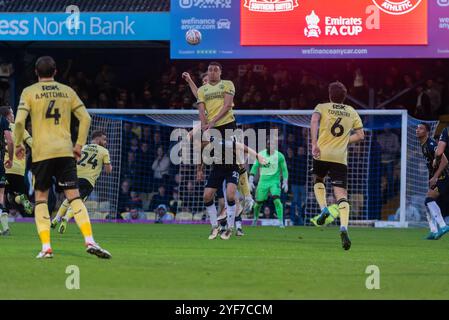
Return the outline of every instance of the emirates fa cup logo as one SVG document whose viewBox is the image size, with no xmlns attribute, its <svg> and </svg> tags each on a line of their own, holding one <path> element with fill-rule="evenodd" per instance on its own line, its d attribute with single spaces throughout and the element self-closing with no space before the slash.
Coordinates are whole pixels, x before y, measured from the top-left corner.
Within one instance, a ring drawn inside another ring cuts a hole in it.
<svg viewBox="0 0 449 320">
<path fill-rule="evenodd" d="M 306 17 L 307 27 L 304 28 L 304 35 L 308 38 L 314 37 L 318 38 L 320 36 L 321 32 L 320 28 L 318 25 L 319 21 L 320 23 L 320 19 L 315 13 L 313 9 L 311 13 L 311 14 L 307 16 Z"/>
</svg>

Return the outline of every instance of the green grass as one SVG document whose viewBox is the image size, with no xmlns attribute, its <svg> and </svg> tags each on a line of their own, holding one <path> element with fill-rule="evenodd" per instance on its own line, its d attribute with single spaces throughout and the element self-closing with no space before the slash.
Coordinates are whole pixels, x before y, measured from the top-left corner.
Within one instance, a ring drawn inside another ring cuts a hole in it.
<svg viewBox="0 0 449 320">
<path fill-rule="evenodd" d="M 55 257 L 44 261 L 35 259 L 40 247 L 34 224 L 12 224 L 13 236 L 0 238 L 0 258 L 1 264 L 0 299 L 449 299 L 449 236 L 438 241 L 426 241 L 422 239 L 426 232 L 423 228 L 406 230 L 353 228 L 349 231 L 354 246 L 347 252 L 341 248 L 338 230 L 334 228 L 289 227 L 283 230 L 271 227 L 247 227 L 245 237 L 228 240 L 207 241 L 209 227 L 204 225 L 155 225 L 97 224 L 93 226 L 96 240 L 114 256 L 111 260 L 101 260 L 85 253 L 82 238 L 74 224 L 70 224 L 66 235 L 52 234 L 52 241 Z M 366 290 L 366 266 L 373 264 L 380 268 L 380 290 Z M 65 286 L 67 276 L 65 272 L 68 265 L 77 265 L 80 269 L 80 290 L 68 290 Z"/>
</svg>

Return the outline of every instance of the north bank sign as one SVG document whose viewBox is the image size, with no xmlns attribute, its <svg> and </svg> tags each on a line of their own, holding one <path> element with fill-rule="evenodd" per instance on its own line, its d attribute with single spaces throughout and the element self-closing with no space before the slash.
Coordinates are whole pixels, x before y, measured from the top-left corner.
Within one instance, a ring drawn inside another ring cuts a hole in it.
<svg viewBox="0 0 449 320">
<path fill-rule="evenodd" d="M 82 13 L 76 14 L 54 13 L 32 13 L 18 14 L 14 13 L 0 14 L 0 40 L 5 41 L 30 41 L 34 40 L 43 41 L 100 41 L 123 40 L 169 40 L 170 34 L 170 17 L 169 13 L 138 13 L 125 12 L 121 13 Z"/>
</svg>

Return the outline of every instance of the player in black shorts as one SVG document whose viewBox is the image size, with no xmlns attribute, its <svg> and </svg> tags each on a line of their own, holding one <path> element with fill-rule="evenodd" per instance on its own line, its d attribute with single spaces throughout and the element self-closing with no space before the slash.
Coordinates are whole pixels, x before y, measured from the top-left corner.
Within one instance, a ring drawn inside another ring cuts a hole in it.
<svg viewBox="0 0 449 320">
<path fill-rule="evenodd" d="M 214 198 L 217 190 L 223 187 L 223 183 L 226 182 L 226 198 L 227 228 L 225 232 L 221 233 L 220 237 L 224 240 L 230 239 L 235 222 L 236 206 L 236 193 L 239 180 L 239 166 L 236 159 L 236 149 L 253 154 L 258 157 L 259 161 L 266 162 L 266 160 L 254 151 L 243 144 L 237 142 L 233 139 L 229 140 L 218 140 L 214 146 L 221 149 L 221 158 L 217 155 L 213 156 L 212 163 L 212 168 L 206 182 L 203 197 L 206 209 L 209 215 L 212 227 L 211 233 L 209 237 L 210 240 L 215 239 L 220 232 L 217 219 L 218 213 L 214 202 Z M 198 167 L 197 176 L 198 180 L 203 180 L 202 164 Z M 226 159 L 226 155 L 231 155 L 232 159 Z M 203 143 L 203 148 L 209 143 Z"/>
<path fill-rule="evenodd" d="M 8 221 L 8 210 L 5 206 L 5 196 L 6 175 L 5 168 L 9 169 L 12 167 L 14 151 L 14 145 L 11 131 L 9 127 L 9 123 L 5 117 L 0 116 L 0 155 L 1 159 L 0 172 L 0 222 L 2 226 L 2 230 L 0 234 L 5 236 L 10 235 L 10 231 Z M 7 148 L 8 157 L 4 162 L 5 154 L 5 148 Z M 7 146 L 5 146 L 5 140 Z"/>
<path fill-rule="evenodd" d="M 448 160 L 443 153 L 437 169 L 432 166 L 435 159 L 435 151 L 437 148 L 437 142 L 429 137 L 430 127 L 428 124 L 423 122 L 419 124 L 416 129 L 416 136 L 421 144 L 422 152 L 426 162 L 429 172 L 429 188 L 426 195 L 425 204 L 428 210 L 427 217 L 430 229 L 430 232 L 426 238 L 428 240 L 436 240 L 442 237 L 445 233 L 449 232 L 449 226 L 447 226 L 442 216 L 440 207 L 437 202 L 441 195 L 447 194 L 449 187 L 449 171 L 447 167 Z"/>
</svg>

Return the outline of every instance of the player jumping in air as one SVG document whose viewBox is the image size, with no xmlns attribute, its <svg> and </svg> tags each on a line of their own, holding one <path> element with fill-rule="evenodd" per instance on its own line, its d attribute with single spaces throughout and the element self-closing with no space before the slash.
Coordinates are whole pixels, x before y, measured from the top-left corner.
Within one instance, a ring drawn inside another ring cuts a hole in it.
<svg viewBox="0 0 449 320">
<path fill-rule="evenodd" d="M 420 142 L 423 155 L 426 160 L 429 173 L 429 189 L 426 195 L 425 204 L 428 210 L 427 215 L 430 231 L 426 239 L 431 240 L 436 240 L 442 237 L 445 233 L 449 232 L 449 226 L 447 226 L 441 214 L 440 208 L 436 201 L 442 195 L 447 194 L 449 186 L 449 171 L 447 167 L 448 161 L 443 152 L 438 168 L 434 169 L 433 164 L 435 157 L 435 151 L 437 148 L 437 142 L 429 137 L 430 127 L 428 124 L 423 122 L 419 124 L 416 129 L 416 136 Z"/>
<path fill-rule="evenodd" d="M 2 165 L 0 165 L 0 222 L 2 226 L 2 231 L 0 235 L 10 235 L 10 231 L 8 221 L 8 215 L 9 211 L 5 206 L 5 192 L 6 176 L 5 169 L 9 169 L 12 167 L 14 151 L 14 145 L 12 136 L 8 120 L 2 115 L 0 115 L 0 156 L 2 161 Z M 5 140 L 6 142 L 6 147 L 8 154 L 8 159 L 5 159 L 4 151 L 5 149 Z"/>
<path fill-rule="evenodd" d="M 84 238 L 87 252 L 102 258 L 110 258 L 111 254 L 99 246 L 94 240 L 88 212 L 80 196 L 78 185 L 76 162 L 81 156 L 82 147 L 86 141 L 90 125 L 91 119 L 84 105 L 72 88 L 53 80 L 57 71 L 55 61 L 50 56 L 42 56 L 36 61 L 35 71 L 39 81 L 23 90 L 21 96 L 17 114 L 14 132 L 17 158 L 23 158 L 25 150 L 23 144 L 26 118 L 30 115 L 33 131 L 32 158 L 32 170 L 35 180 L 34 186 L 36 203 L 35 208 L 35 220 L 42 247 L 36 258 L 53 258 L 53 253 L 50 242 L 50 217 L 47 203 L 49 190 L 52 185 L 52 178 L 55 177 L 58 184 L 64 191 L 65 196 L 74 212 L 75 220 Z M 78 137 L 74 147 L 72 143 L 70 127 L 72 112 L 79 121 Z"/>
<path fill-rule="evenodd" d="M 325 176 L 329 175 L 337 202 L 340 215 L 340 231 L 342 246 L 345 250 L 349 250 L 351 246 L 351 242 L 348 235 L 348 228 L 350 209 L 350 205 L 347 199 L 347 148 L 349 143 L 355 143 L 364 139 L 363 125 L 360 117 L 356 111 L 350 106 L 343 104 L 346 97 L 347 91 L 346 87 L 340 82 L 334 82 L 329 85 L 329 103 L 318 104 L 314 110 L 311 121 L 311 131 L 313 162 L 314 188 L 315 197 L 322 211 L 320 215 L 316 221 L 318 225 L 323 225 L 330 214 L 326 201 L 326 191 L 324 183 Z"/>
<path fill-rule="evenodd" d="M 208 82 L 199 88 L 197 92 L 197 103 L 202 129 L 205 133 L 210 129 L 215 129 L 220 132 L 223 146 L 231 142 L 234 137 L 226 137 L 227 129 L 232 131 L 237 129 L 234 115 L 232 109 L 234 105 L 233 101 L 235 92 L 234 84 L 230 81 L 221 79 L 222 67 L 218 62 L 211 62 L 208 67 L 207 75 Z M 235 168 L 236 164 L 231 169 L 231 165 L 226 164 L 227 167 L 221 167 L 226 170 L 219 172 L 220 168 L 215 165 L 211 173 L 212 177 L 207 180 L 214 185 L 206 185 L 203 197 L 210 216 L 217 216 L 217 211 L 213 202 L 215 192 L 221 185 L 220 180 L 224 177 L 227 184 L 227 208 L 228 218 L 232 217 L 228 224 L 231 227 L 221 236 L 229 237 L 232 232 L 235 215 L 235 201 L 236 189 L 232 186 L 234 181 L 238 186 L 240 167 Z M 243 195 L 247 198 L 250 193 L 247 182 L 243 182 L 242 186 L 248 190 L 242 190 Z M 246 171 L 240 179 L 241 180 L 247 180 Z M 215 232 L 213 228 L 212 232 Z"/>
<path fill-rule="evenodd" d="M 26 157 L 19 159 L 14 155 L 12 167 L 6 170 L 6 197 L 7 195 L 9 209 L 13 208 L 13 203 L 22 206 L 26 214 L 31 215 L 33 210 L 33 207 L 27 196 L 27 189 L 25 183 L 26 161 Z M 0 114 L 7 119 L 9 123 L 9 128 L 13 133 L 15 125 L 15 118 L 12 109 L 8 106 L 0 107 Z M 26 129 L 24 132 L 24 141 L 31 149 L 32 145 L 32 138 Z M 12 138 L 14 141 L 14 134 L 12 134 Z"/>
<path fill-rule="evenodd" d="M 107 143 L 107 137 L 105 132 L 99 130 L 92 132 L 91 143 L 86 145 L 82 148 L 81 157 L 77 164 L 77 173 L 80 192 L 80 196 L 83 200 L 85 202 L 93 190 L 96 182 L 104 168 L 106 174 L 110 174 L 112 171 L 112 167 L 108 150 L 106 149 Z M 67 230 L 67 224 L 74 215 L 73 211 L 69 204 L 67 198 L 61 205 L 54 219 L 52 220 L 51 227 L 54 228 L 61 222 L 58 232 L 62 234 Z"/>
<path fill-rule="evenodd" d="M 282 188 L 284 192 L 288 192 L 288 171 L 286 161 L 284 155 L 276 149 L 278 144 L 273 138 L 267 138 L 267 148 L 261 152 L 262 156 L 267 159 L 267 164 L 261 166 L 257 159 L 251 169 L 249 181 L 251 190 L 255 189 L 254 182 L 254 178 L 260 167 L 260 176 L 256 192 L 256 203 L 254 207 L 254 216 L 253 225 L 257 225 L 257 221 L 259 216 L 260 210 L 263 204 L 268 198 L 268 194 L 271 194 L 274 203 L 276 214 L 279 220 L 279 226 L 284 229 L 283 209 L 283 205 L 280 199 L 281 193 L 281 184 L 280 179 L 282 174 Z"/>
<path fill-rule="evenodd" d="M 248 174 L 244 166 L 245 165 L 240 165 L 239 172 L 240 177 L 239 181 L 238 190 L 244 197 L 243 206 L 243 212 L 248 213 L 253 208 L 254 202 L 250 191 L 248 179 Z M 187 82 L 191 90 L 193 95 L 198 99 L 198 88 L 187 71 L 182 74 L 183 79 Z M 218 212 L 222 212 L 222 210 L 225 206 L 224 195 L 220 188 L 217 195 L 219 204 L 219 208 Z M 204 109 L 200 109 L 200 119 L 202 124 L 207 123 L 208 119 Z M 202 85 L 204 86 L 209 83 L 209 79 L 208 72 L 201 75 Z M 198 128 L 194 128 L 194 131 L 200 129 Z M 215 126 L 215 128 L 220 129 L 220 127 Z M 241 219 L 240 216 L 235 219 Z M 231 108 L 228 112 L 232 112 Z M 221 75 L 221 68 L 220 73 Z"/>
</svg>

